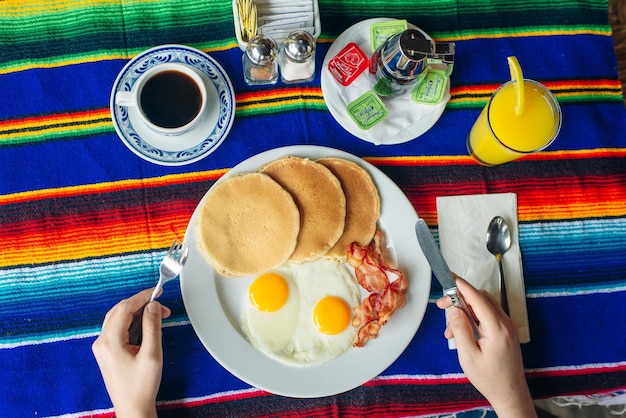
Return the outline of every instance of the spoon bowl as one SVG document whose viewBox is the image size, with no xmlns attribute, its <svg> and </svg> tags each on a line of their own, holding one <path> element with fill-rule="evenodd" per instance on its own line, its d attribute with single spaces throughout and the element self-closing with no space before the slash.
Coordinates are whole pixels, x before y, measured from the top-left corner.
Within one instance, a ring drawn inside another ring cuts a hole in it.
<svg viewBox="0 0 626 418">
<path fill-rule="evenodd" d="M 511 236 L 509 227 L 504 218 L 500 216 L 496 216 L 489 223 L 486 236 L 486 244 L 488 251 L 496 257 L 499 267 L 499 280 L 501 303 L 503 310 L 508 314 L 508 300 L 506 292 L 506 286 L 503 268 L 502 259 L 503 254 L 511 248 Z"/>
</svg>

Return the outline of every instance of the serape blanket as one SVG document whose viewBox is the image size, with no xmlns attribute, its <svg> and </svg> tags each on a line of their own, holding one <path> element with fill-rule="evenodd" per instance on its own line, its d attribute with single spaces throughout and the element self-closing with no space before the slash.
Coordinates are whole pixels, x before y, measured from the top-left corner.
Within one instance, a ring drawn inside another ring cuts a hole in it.
<svg viewBox="0 0 626 418">
<path fill-rule="evenodd" d="M 501 0 L 423 1 L 379 0 L 319 0 L 322 29 L 318 42 L 316 76 L 311 83 L 250 88 L 243 81 L 240 50 L 235 39 L 231 2 L 212 0 L 0 0 L 0 351 L 0 417 L 83 416 L 109 417 L 115 415 L 90 349 L 107 310 L 120 300 L 155 284 L 160 260 L 173 238 L 182 239 L 190 216 L 204 193 L 230 168 L 246 158 L 268 149 L 295 144 L 325 145 L 358 155 L 379 168 L 397 183 L 437 235 L 436 196 L 510 192 L 517 194 L 531 339 L 522 349 L 528 380 L 533 397 L 613 393 L 626 388 L 626 117 L 607 14 L 606 0 L 530 0 L 520 3 Z M 160 416 L 428 416 L 489 407 L 486 401 L 468 382 L 443 337 L 443 313 L 433 304 L 442 289 L 433 281 L 427 310 L 419 330 L 404 353 L 383 374 L 349 392 L 318 399 L 293 399 L 263 392 L 237 379 L 220 366 L 202 346 L 188 321 L 178 285 L 169 284 L 160 300 L 174 311 L 164 328 L 164 373 L 158 400 Z M 327 109 L 320 85 L 321 61 L 335 38 L 354 23 L 373 17 L 403 18 L 420 27 L 437 40 L 456 42 L 455 68 L 451 78 L 451 98 L 442 117 L 425 135 L 401 145 L 376 146 L 352 136 L 335 121 Z M 165 43 L 185 44 L 209 53 L 228 72 L 236 94 L 236 120 L 225 142 L 207 158 L 187 166 L 167 167 L 144 161 L 128 150 L 116 135 L 108 105 L 112 84 L 124 65 L 143 50 Z M 563 123 L 559 137 L 545 152 L 491 169 L 478 165 L 468 156 L 464 139 L 494 89 L 509 78 L 506 56 L 518 57 L 527 77 L 540 81 L 553 91 L 562 107 Z"/>
</svg>

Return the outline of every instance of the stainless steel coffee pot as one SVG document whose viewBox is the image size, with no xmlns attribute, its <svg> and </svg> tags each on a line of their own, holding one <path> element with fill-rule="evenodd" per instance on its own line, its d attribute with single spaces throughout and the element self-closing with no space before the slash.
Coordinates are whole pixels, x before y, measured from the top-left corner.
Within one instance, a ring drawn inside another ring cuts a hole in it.
<svg viewBox="0 0 626 418">
<path fill-rule="evenodd" d="M 429 64 L 446 64 L 448 76 L 452 71 L 454 61 L 455 43 L 436 43 L 425 33 L 418 29 L 408 29 L 391 36 L 380 45 L 375 52 L 370 62 L 370 72 L 375 74 L 376 82 L 374 89 L 377 94 L 381 96 L 395 95 L 408 93 L 425 78 Z"/>
</svg>

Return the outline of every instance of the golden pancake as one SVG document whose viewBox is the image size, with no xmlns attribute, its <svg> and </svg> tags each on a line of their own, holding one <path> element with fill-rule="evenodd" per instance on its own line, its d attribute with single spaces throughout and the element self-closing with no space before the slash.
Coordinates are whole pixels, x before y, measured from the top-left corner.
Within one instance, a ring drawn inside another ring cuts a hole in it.
<svg viewBox="0 0 626 418">
<path fill-rule="evenodd" d="M 326 257 L 345 263 L 349 246 L 353 241 L 362 246 L 368 245 L 372 239 L 376 230 L 376 224 L 380 214 L 380 198 L 376 187 L 367 171 L 357 164 L 341 158 L 330 157 L 320 159 L 316 161 L 330 169 L 340 181 L 346 198 L 346 220 L 343 234 L 335 245 L 327 252 Z"/>
<path fill-rule="evenodd" d="M 203 201 L 197 221 L 194 226 L 197 239 L 198 247 L 215 270 L 222 274 L 234 277 L 258 274 L 276 267 L 287 261 L 296 247 L 300 226 L 300 213 L 292 196 L 279 184 L 267 175 L 259 173 L 246 173 L 232 176 L 215 184 Z"/>
<path fill-rule="evenodd" d="M 339 180 L 324 166 L 306 158 L 287 156 L 278 159 L 267 164 L 258 170 L 270 176 L 287 190 L 293 197 L 300 211 L 300 231 L 296 248 L 290 258 L 291 261 L 304 262 L 315 260 L 322 257 L 329 249 L 333 247 L 342 234 L 345 223 L 345 197 Z"/>
</svg>

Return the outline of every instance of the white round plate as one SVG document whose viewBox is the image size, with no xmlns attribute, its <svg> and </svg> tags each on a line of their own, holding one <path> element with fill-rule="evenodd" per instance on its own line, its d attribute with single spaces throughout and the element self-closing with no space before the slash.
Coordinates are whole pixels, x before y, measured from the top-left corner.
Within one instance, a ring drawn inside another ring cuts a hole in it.
<svg viewBox="0 0 626 418">
<path fill-rule="evenodd" d="M 369 172 L 377 186 L 381 197 L 381 214 L 378 225 L 383 233 L 386 253 L 406 276 L 410 282 L 405 307 L 395 312 L 376 339 L 368 341 L 363 348 L 352 347 L 344 354 L 328 362 L 316 366 L 302 367 L 287 365 L 265 355 L 250 344 L 241 330 L 240 321 L 243 304 L 248 286 L 254 278 L 229 278 L 216 273 L 198 250 L 194 227 L 202 202 L 198 205 L 187 227 L 185 241 L 190 247 L 189 258 L 180 278 L 180 283 L 184 304 L 194 330 L 211 355 L 227 370 L 250 385 L 283 396 L 306 398 L 334 395 L 354 388 L 376 377 L 397 359 L 411 341 L 423 318 L 429 297 L 431 278 L 431 270 L 418 244 L 413 227 L 418 217 L 411 203 L 395 183 L 374 166 L 351 154 L 330 148 L 314 146 L 290 146 L 267 151 L 247 159 L 232 169 L 223 178 L 239 173 L 256 171 L 260 166 L 282 156 L 291 155 L 315 159 L 332 155 L 356 162 Z"/>
<path fill-rule="evenodd" d="M 145 51 L 128 62 L 117 77 L 113 86 L 110 99 L 110 109 L 116 131 L 124 144 L 134 153 L 145 160 L 162 165 L 174 166 L 189 164 L 207 156 L 217 149 L 230 131 L 234 119 L 235 101 L 233 86 L 223 68 L 210 56 L 194 48 L 182 45 L 162 45 Z M 160 134 L 152 130 L 142 122 L 138 110 L 134 107 L 119 106 L 115 104 L 115 94 L 119 91 L 130 91 L 139 77 L 149 69 L 157 65 L 171 62 L 182 63 L 197 69 L 207 84 L 208 102 L 207 113 L 199 124 L 190 131 L 180 135 L 171 136 Z"/>
<path fill-rule="evenodd" d="M 434 106 L 419 104 L 409 100 L 404 101 L 415 110 L 414 117 L 407 127 L 390 136 L 378 137 L 370 131 L 361 129 L 350 117 L 346 109 L 347 105 L 342 97 L 342 90 L 351 88 L 350 84 L 344 87 L 334 80 L 328 68 L 329 61 L 343 49 L 348 43 L 353 42 L 357 44 L 369 59 L 372 55 L 370 40 L 370 28 L 373 23 L 389 21 L 394 19 L 386 18 L 373 18 L 356 23 L 341 34 L 330 47 L 326 55 L 322 66 L 321 85 L 323 96 L 331 114 L 340 125 L 353 135 L 363 140 L 377 144 L 393 145 L 410 141 L 424 134 L 437 122 L 442 114 L 449 99 L 450 82 L 446 87 L 447 91 L 441 103 Z M 388 117 L 377 125 L 393 130 L 393 121 Z M 394 97 L 386 97 L 383 101 L 393 101 Z M 410 29 L 416 27 L 409 24 Z"/>
</svg>

